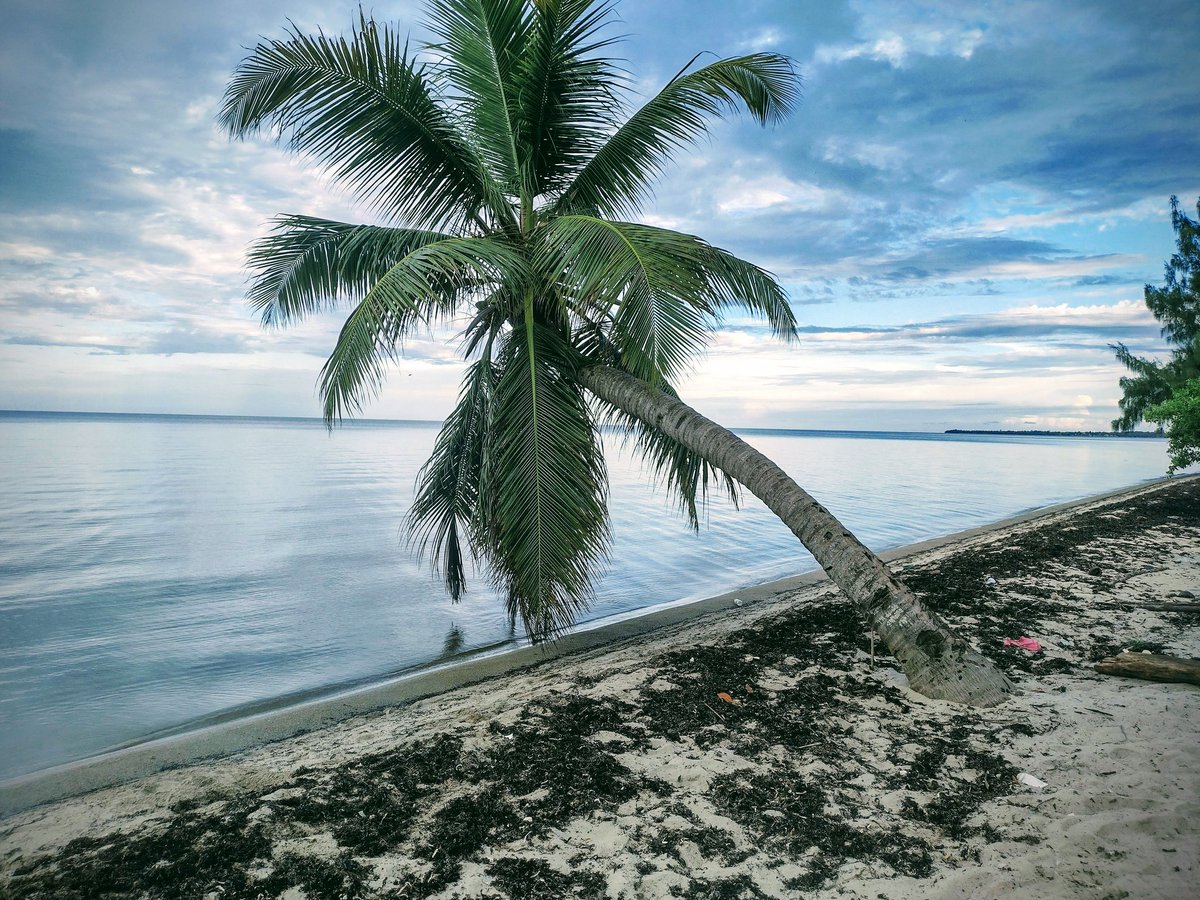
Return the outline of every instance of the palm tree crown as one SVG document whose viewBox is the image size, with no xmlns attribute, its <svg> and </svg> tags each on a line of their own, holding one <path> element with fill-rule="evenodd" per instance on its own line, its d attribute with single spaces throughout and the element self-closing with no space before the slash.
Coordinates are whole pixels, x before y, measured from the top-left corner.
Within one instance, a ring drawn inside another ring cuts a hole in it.
<svg viewBox="0 0 1200 900">
<path fill-rule="evenodd" d="M 690 147 L 717 117 L 743 110 L 765 125 L 782 119 L 798 100 L 799 80 L 788 57 L 763 52 L 685 66 L 659 93 L 628 114 L 626 77 L 608 56 L 612 2 L 592 0 L 431 0 L 427 9 L 433 41 L 414 53 L 396 32 L 364 16 L 347 39 L 291 31 L 285 39 L 261 42 L 237 68 L 226 92 L 219 122 L 237 138 L 264 130 L 317 162 L 370 203 L 387 225 L 354 225 L 297 215 L 283 215 L 250 252 L 250 299 L 267 325 L 285 325 L 330 307 L 350 309 L 319 383 L 327 423 L 354 412 L 377 388 L 407 335 L 432 324 L 465 321 L 461 343 L 468 364 L 460 396 L 420 474 L 411 520 L 416 543 L 432 553 L 455 600 L 463 593 L 467 560 L 481 559 L 531 636 L 545 636 L 569 624 L 589 599 L 592 579 L 608 548 L 607 482 L 599 425 L 619 426 L 674 494 L 693 525 L 709 485 L 734 483 L 685 446 L 587 393 L 577 375 L 588 366 L 611 365 L 666 393 L 731 307 L 765 318 L 776 336 L 794 337 L 794 318 L 783 291 L 771 274 L 692 235 L 630 221 L 672 156 Z"/>
</svg>

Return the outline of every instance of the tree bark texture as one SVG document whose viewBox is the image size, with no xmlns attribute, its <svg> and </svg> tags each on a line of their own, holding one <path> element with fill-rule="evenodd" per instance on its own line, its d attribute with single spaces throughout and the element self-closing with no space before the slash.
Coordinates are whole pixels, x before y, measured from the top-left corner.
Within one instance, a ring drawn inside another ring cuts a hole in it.
<svg viewBox="0 0 1200 900">
<path fill-rule="evenodd" d="M 992 706 L 1002 701 L 1016 690 L 1002 672 L 955 633 L 893 576 L 884 563 L 776 464 L 735 435 L 678 400 L 615 368 L 598 366 L 581 371 L 580 380 L 594 395 L 671 437 L 733 477 L 766 504 L 789 527 L 843 593 L 864 614 L 887 647 L 899 661 L 913 689 L 931 697 L 980 706 Z"/>
</svg>

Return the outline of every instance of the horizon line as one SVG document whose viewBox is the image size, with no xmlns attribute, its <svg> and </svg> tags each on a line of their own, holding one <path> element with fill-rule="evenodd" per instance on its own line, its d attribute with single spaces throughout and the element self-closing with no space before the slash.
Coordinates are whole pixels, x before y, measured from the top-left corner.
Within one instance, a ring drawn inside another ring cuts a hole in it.
<svg viewBox="0 0 1200 900">
<path fill-rule="evenodd" d="M 256 415 L 242 414 L 139 412 L 14 409 L 0 409 L 0 416 L 32 415 L 37 416 L 61 416 L 129 418 L 173 418 L 246 421 L 257 420 L 300 422 L 325 424 L 323 418 L 314 416 Z M 935 431 L 893 430 L 877 430 L 857 428 L 806 428 L 751 426 L 726 426 L 734 433 L 758 433 L 781 432 L 848 434 L 900 434 L 945 435 L 955 432 L 969 434 L 1018 434 L 1027 433 L 1033 436 L 1045 436 L 1052 433 L 1090 435 L 1102 434 L 1095 431 L 1063 431 L 1049 432 L 1043 429 L 974 429 L 954 428 Z M 439 426 L 445 420 L 363 418 L 345 418 L 334 427 L 360 424 L 375 425 L 408 425 Z"/>
</svg>

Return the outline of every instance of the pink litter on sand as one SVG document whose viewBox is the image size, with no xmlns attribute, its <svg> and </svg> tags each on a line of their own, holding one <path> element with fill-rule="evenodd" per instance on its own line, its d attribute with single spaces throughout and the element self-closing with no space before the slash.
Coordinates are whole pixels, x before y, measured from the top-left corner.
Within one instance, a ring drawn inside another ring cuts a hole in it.
<svg viewBox="0 0 1200 900">
<path fill-rule="evenodd" d="M 1026 636 L 1023 636 L 1018 639 L 1006 638 L 1003 641 L 1004 646 L 1015 646 L 1025 650 L 1031 653 L 1035 653 L 1041 650 L 1041 646 L 1039 642 Z"/>
</svg>

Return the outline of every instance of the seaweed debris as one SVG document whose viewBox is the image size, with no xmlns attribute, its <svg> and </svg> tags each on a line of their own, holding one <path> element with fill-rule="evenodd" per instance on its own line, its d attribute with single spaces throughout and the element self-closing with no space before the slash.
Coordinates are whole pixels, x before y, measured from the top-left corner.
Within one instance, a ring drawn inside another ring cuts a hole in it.
<svg viewBox="0 0 1200 900">
<path fill-rule="evenodd" d="M 599 873 L 586 870 L 575 870 L 568 874 L 559 872 L 542 861 L 516 857 L 505 857 L 497 860 L 488 867 L 493 886 L 503 892 L 511 900 L 542 900 L 555 897 L 572 897 L 584 900 L 603 900 L 606 896 L 606 879 Z"/>
<path fill-rule="evenodd" d="M 844 809 L 831 812 L 830 798 L 815 781 L 795 775 L 780 777 L 779 773 L 747 775 L 730 773 L 716 779 L 711 790 L 711 797 L 717 809 L 746 828 L 751 835 L 767 849 L 805 859 L 809 872 L 792 880 L 790 886 L 802 889 L 815 889 L 825 883 L 848 858 L 876 860 L 886 863 L 899 874 L 925 878 L 933 871 L 928 842 L 896 831 L 854 827 Z"/>
<path fill-rule="evenodd" d="M 1052 674 L 1062 664 L 1045 665 L 1046 657 L 1003 647 L 1003 639 L 1036 630 L 1049 619 L 1067 615 L 1081 603 L 1079 595 L 1068 590 L 1053 594 L 1035 582 L 1050 567 L 1065 568 L 1076 582 L 1096 591 L 1110 590 L 1117 580 L 1136 574 L 1113 562 L 1114 551 L 1125 550 L 1135 558 L 1145 535 L 1152 530 L 1169 535 L 1200 525 L 1200 478 L 1174 484 L 1167 489 L 1119 501 L 1120 505 L 1107 505 L 1074 515 L 1067 526 L 1055 521 L 1034 526 L 1014 535 L 1008 534 L 901 573 L 900 577 L 929 607 L 951 619 L 969 617 L 974 623 L 969 630 L 984 652 L 1010 673 Z M 999 591 L 1020 597 L 1016 602 L 1002 602 Z"/>
</svg>

